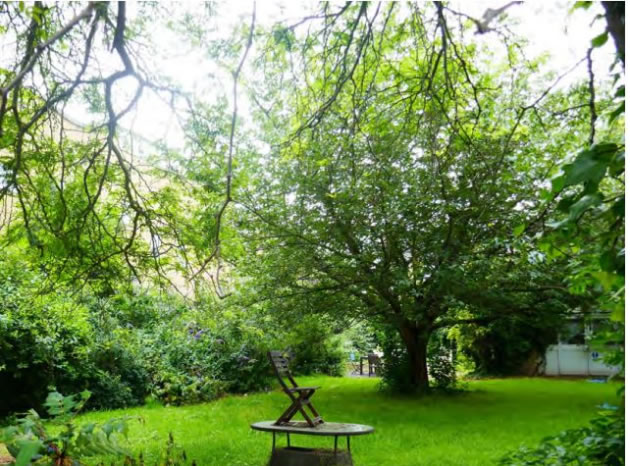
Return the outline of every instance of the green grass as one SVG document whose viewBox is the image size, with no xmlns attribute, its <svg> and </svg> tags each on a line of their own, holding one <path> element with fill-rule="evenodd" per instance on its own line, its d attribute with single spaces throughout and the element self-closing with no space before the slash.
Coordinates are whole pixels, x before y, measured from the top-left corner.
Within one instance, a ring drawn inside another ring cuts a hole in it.
<svg viewBox="0 0 630 466">
<path fill-rule="evenodd" d="M 481 465 L 492 464 L 505 453 L 524 444 L 532 447 L 543 437 L 565 429 L 585 425 L 603 401 L 614 402 L 616 386 L 611 384 L 595 384 L 580 380 L 518 379 L 487 380 L 468 382 L 468 392 L 462 394 L 433 396 L 421 399 L 389 396 L 378 391 L 378 380 L 322 377 L 303 377 L 301 384 L 322 386 L 313 399 L 325 420 L 368 424 L 375 427 L 375 434 L 353 439 L 352 447 L 355 464 L 361 466 L 393 464 L 400 465 Z M 155 457 L 157 451 L 164 446 L 169 432 L 173 432 L 176 441 L 199 466 L 265 465 L 271 448 L 271 434 L 251 431 L 248 424 L 257 421 L 274 419 L 287 406 L 288 400 L 280 391 L 244 396 L 229 396 L 215 402 L 183 407 L 164 407 L 157 405 L 119 411 L 91 413 L 81 416 L 81 422 L 103 420 L 109 417 L 124 415 L 141 415 L 145 423 L 131 423 L 130 439 L 136 451 L 145 451 L 145 458 Z M 292 445 L 332 447 L 332 439 L 292 436 Z"/>
</svg>

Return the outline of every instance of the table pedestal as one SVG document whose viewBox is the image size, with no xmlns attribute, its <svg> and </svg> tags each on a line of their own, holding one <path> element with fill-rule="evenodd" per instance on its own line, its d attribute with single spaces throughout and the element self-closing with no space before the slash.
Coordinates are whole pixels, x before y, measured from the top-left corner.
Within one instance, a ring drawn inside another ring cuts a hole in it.
<svg viewBox="0 0 630 466">
<path fill-rule="evenodd" d="M 284 448 L 275 448 L 272 453 L 268 466 L 353 466 L 351 452 L 346 450 L 340 450 L 316 449 L 296 447 L 288 447 Z"/>
</svg>

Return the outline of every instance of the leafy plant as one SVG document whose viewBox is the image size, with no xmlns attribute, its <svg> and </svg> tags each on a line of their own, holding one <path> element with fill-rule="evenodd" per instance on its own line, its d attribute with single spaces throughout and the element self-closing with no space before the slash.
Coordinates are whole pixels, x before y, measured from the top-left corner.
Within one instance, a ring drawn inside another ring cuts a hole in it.
<svg viewBox="0 0 630 466">
<path fill-rule="evenodd" d="M 623 407 L 605 405 L 599 415 L 591 421 L 588 427 L 564 431 L 557 435 L 544 438 L 538 446 L 533 448 L 523 448 L 502 458 L 499 464 L 513 466 L 538 465 L 598 465 L 617 466 L 625 464 L 625 418 L 623 414 Z"/>
<path fill-rule="evenodd" d="M 335 376 L 342 376 L 344 370 L 343 363 L 345 356 L 342 349 L 340 339 L 332 334 L 330 324 L 315 316 L 307 316 L 294 326 L 288 335 L 289 348 L 293 355 L 292 364 L 293 370 L 299 374 L 323 374 Z"/>
<path fill-rule="evenodd" d="M 37 412 L 31 409 L 13 425 L 3 429 L 0 434 L 0 440 L 14 457 L 16 466 L 25 466 L 31 464 L 49 464 L 69 466 L 82 465 L 82 458 L 99 455 L 129 455 L 128 451 L 120 445 L 119 439 L 126 436 L 128 431 L 127 422 L 129 417 L 111 419 L 101 424 L 90 423 L 79 426 L 75 425 L 75 418 L 88 400 L 91 393 L 84 391 L 77 395 L 64 396 L 57 392 L 50 392 L 44 404 L 52 420 L 44 423 Z M 55 430 L 48 430 L 49 423 Z"/>
<path fill-rule="evenodd" d="M 449 389 L 455 387 L 456 383 L 456 376 L 454 363 L 451 358 L 451 354 L 445 346 L 441 345 L 431 350 L 428 359 L 429 374 L 431 378 L 433 387 L 440 389 Z"/>
<path fill-rule="evenodd" d="M 528 319 L 500 319 L 484 327 L 464 325 L 452 329 L 450 333 L 457 343 L 457 350 L 459 355 L 469 359 L 473 362 L 472 372 L 476 375 L 485 376 L 489 375 L 494 376 L 516 375 L 520 374 L 535 375 L 537 371 L 537 364 L 543 360 L 547 346 L 557 341 L 557 330 L 562 322 L 562 315 L 556 314 L 546 315 L 541 312 Z"/>
</svg>

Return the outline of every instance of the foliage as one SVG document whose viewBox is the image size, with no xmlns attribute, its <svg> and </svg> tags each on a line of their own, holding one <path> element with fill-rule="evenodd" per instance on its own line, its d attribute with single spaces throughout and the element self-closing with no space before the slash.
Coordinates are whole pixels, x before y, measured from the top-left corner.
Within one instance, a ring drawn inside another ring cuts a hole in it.
<svg viewBox="0 0 630 466">
<path fill-rule="evenodd" d="M 94 322 L 94 308 L 84 300 L 78 299 L 68 291 L 59 288 L 55 294 L 45 290 L 43 276 L 34 271 L 27 255 L 5 250 L 0 258 L 0 374 L 0 416 L 30 408 L 40 409 L 50 386 L 65 392 L 89 389 L 92 393 L 87 406 L 93 408 L 116 408 L 141 404 L 148 393 L 148 378 L 145 368 L 132 349 L 111 334 L 109 338 L 102 337 L 105 330 Z"/>
<path fill-rule="evenodd" d="M 111 419 L 101 424 L 95 423 L 87 423 L 80 426 L 76 424 L 75 418 L 90 396 L 90 392 L 83 392 L 78 395 L 64 396 L 57 392 L 50 392 L 44 405 L 52 419 L 45 424 L 36 411 L 31 409 L 26 415 L 18 419 L 16 424 L 3 429 L 0 435 L 0 441 L 6 444 L 8 450 L 16 460 L 16 466 L 24 466 L 32 464 L 80 465 L 82 458 L 99 455 L 124 455 L 129 453 L 119 443 L 120 437 L 127 436 L 129 417 Z M 60 426 L 55 433 L 49 433 L 49 426 Z"/>
<path fill-rule="evenodd" d="M 616 65 L 621 64 L 622 69 L 614 73 L 613 82 L 617 86 L 611 100 L 615 108 L 609 115 L 602 136 L 596 139 L 597 113 L 594 76 L 592 71 L 591 50 L 587 52 L 590 80 L 590 135 L 587 148 L 583 148 L 564 165 L 561 172 L 552 180 L 551 191 L 547 193 L 547 199 L 561 198 L 555 211 L 555 221 L 549 223 L 552 232 L 541 240 L 549 253 L 552 248 L 559 254 L 571 253 L 570 283 L 573 293 L 584 296 L 595 295 L 600 309 L 609 312 L 611 320 L 617 323 L 610 332 L 595 337 L 616 344 L 607 361 L 619 365 L 624 376 L 624 329 L 625 309 L 625 259 L 624 236 L 625 212 L 625 151 L 622 116 L 625 110 L 625 84 L 618 84 L 624 74 L 625 54 L 623 27 L 625 20 L 625 5 L 602 2 L 606 15 L 598 15 L 596 19 L 605 18 L 607 23 L 605 32 L 593 38 L 591 42 L 593 48 L 601 47 L 611 35 L 617 48 L 617 55 L 609 70 L 614 71 Z M 624 464 L 624 445 L 625 431 L 623 388 L 619 405 L 593 419 L 589 427 L 567 431 L 556 436 L 544 439 L 536 449 L 523 449 L 504 459 L 504 464 Z M 590 8 L 592 2 L 580 2 L 579 7 Z"/>
<path fill-rule="evenodd" d="M 146 167 L 138 169 L 123 147 L 124 133 L 118 130 L 118 123 L 136 104 L 145 86 L 154 84 L 135 63 L 132 41 L 141 30 L 127 17 L 125 4 L 45 4 L 41 1 L 27 6 L 22 2 L 0 4 L 0 35 L 3 44 L 13 43 L 11 50 L 3 50 L 3 60 L 0 69 L 0 86 L 3 90 L 0 106 L 0 208 L 3 213 L 0 242 L 4 245 L 26 244 L 41 255 L 41 268 L 52 278 L 78 286 L 88 281 L 102 284 L 103 292 L 110 293 L 119 283 L 151 277 L 164 281 L 166 272 L 172 270 L 169 252 L 179 259 L 185 259 L 176 248 L 165 247 L 163 240 L 176 235 L 176 231 L 184 222 L 185 213 L 175 208 L 175 201 L 182 193 L 173 182 L 163 189 L 152 189 L 144 180 L 153 170 Z M 104 118 L 78 128 L 67 120 L 65 106 L 80 96 L 88 99 L 87 106 Z M 128 102 L 123 92 L 111 90 L 122 78 L 136 78 L 137 86 Z M 103 69 L 100 64 L 100 55 L 114 52 L 120 61 Z M 142 10 L 147 15 L 152 7 L 145 5 Z M 72 135 L 78 129 L 83 129 L 79 137 Z"/>
<path fill-rule="evenodd" d="M 386 390 L 395 393 L 415 393 L 417 388 L 410 381 L 408 374 L 410 370 L 410 365 L 409 356 L 395 330 L 390 328 L 386 327 L 383 333 L 380 345 L 383 348 L 382 369 L 381 375 L 382 379 L 382 387 Z"/>
<path fill-rule="evenodd" d="M 361 321 L 351 323 L 343 332 L 342 335 L 344 343 L 344 350 L 348 353 L 355 353 L 355 359 L 360 355 L 365 355 L 374 350 L 378 347 L 379 335 L 381 331 L 368 322 Z"/>
<path fill-rule="evenodd" d="M 380 337 L 380 344 L 383 349 L 382 386 L 385 390 L 397 393 L 417 393 L 418 387 L 411 383 L 408 376 L 410 360 L 400 338 L 395 329 L 385 326 Z M 427 347 L 427 362 L 431 388 L 441 391 L 454 389 L 457 385 L 455 366 L 451 349 L 452 344 L 445 331 L 434 333 Z"/>
<path fill-rule="evenodd" d="M 268 366 L 265 354 L 265 347 L 258 342 L 253 335 L 244 333 L 238 327 L 238 323 L 228 322 L 214 329 L 202 326 L 193 320 L 187 321 L 178 319 L 165 325 L 161 325 L 153 335 L 145 335 L 143 342 L 144 346 L 143 355 L 148 367 L 152 367 L 151 372 L 152 393 L 158 399 L 170 404 L 178 404 L 213 400 L 227 391 L 243 393 L 268 387 Z"/>
<path fill-rule="evenodd" d="M 544 194 L 547 199 L 559 198 L 554 214 L 554 221 L 547 223 L 551 230 L 541 241 L 546 250 L 555 249 L 555 255 L 569 252 L 572 258 L 570 271 L 571 289 L 575 294 L 584 295 L 591 293 L 596 295 L 600 309 L 609 312 L 613 321 L 620 322 L 624 321 L 625 263 L 624 232 L 625 214 L 625 146 L 624 141 L 625 85 L 623 81 L 625 61 L 625 48 L 620 44 L 624 41 L 615 25 L 625 22 L 625 5 L 602 3 L 606 14 L 596 16 L 596 20 L 606 19 L 606 31 L 592 39 L 592 48 L 601 47 L 611 35 L 617 48 L 617 54 L 609 69 L 612 75 L 613 89 L 600 87 L 596 96 L 595 79 L 592 68 L 591 49 L 587 55 L 589 71 L 590 111 L 590 133 L 587 147 L 583 147 L 575 154 L 567 157 L 567 162 L 552 180 L 551 189 Z M 603 101 L 609 104 L 598 116 L 598 103 L 595 98 L 604 94 Z M 590 8 L 592 4 L 584 1 L 583 8 Z M 615 107 L 613 111 L 606 110 L 611 106 Z M 600 121 L 604 115 L 606 119 L 604 123 Z"/>
<path fill-rule="evenodd" d="M 561 315 L 546 315 L 542 314 L 526 320 L 522 319 L 503 319 L 490 323 L 487 327 L 469 326 L 459 326 L 453 329 L 450 333 L 457 343 L 457 351 L 463 356 L 471 359 L 474 364 L 473 372 L 477 375 L 503 376 L 508 375 L 535 375 L 544 359 L 545 352 L 549 344 L 557 342 L 557 332 L 563 321 Z"/>
<path fill-rule="evenodd" d="M 323 374 L 333 376 L 342 376 L 344 372 L 345 355 L 342 349 L 339 336 L 330 336 L 330 322 L 309 315 L 299 323 L 293 326 L 287 337 L 288 349 L 292 355 L 292 369 L 297 374 Z"/>
<path fill-rule="evenodd" d="M 100 462 L 99 465 L 111 464 L 138 465 L 152 464 L 156 466 L 196 464 L 194 460 L 189 462 L 184 450 L 176 445 L 173 435 L 169 433 L 167 444 L 160 452 L 156 461 L 145 462 L 143 454 L 133 455 L 127 448 L 121 445 L 120 440 L 127 437 L 129 432 L 128 423 L 132 416 L 113 418 L 101 423 L 96 422 L 78 423 L 76 417 L 90 397 L 90 392 L 83 392 L 78 395 L 64 396 L 56 392 L 50 392 L 44 405 L 51 417 L 44 423 L 36 411 L 31 410 L 24 416 L 18 419 L 15 424 L 7 427 L 0 431 L 0 441 L 6 444 L 7 449 L 15 459 L 16 466 L 41 464 L 77 466 L 86 464 L 86 460 L 96 457 L 108 457 L 107 463 Z"/>
<path fill-rule="evenodd" d="M 296 355 L 296 370 L 301 373 L 341 374 L 344 357 L 338 338 L 333 336 L 329 323 L 313 317 L 290 327 L 270 319 L 266 314 L 244 311 L 230 305 L 219 307 L 210 302 L 201 302 L 194 306 L 180 299 L 150 292 L 121 292 L 108 298 L 85 291 L 79 296 L 61 289 L 55 294 L 42 291 L 42 276 L 34 271 L 28 256 L 18 250 L 4 251 L 0 261 L 0 390 L 0 416 L 25 410 L 32 406 L 40 409 L 50 386 L 68 392 L 88 389 L 92 394 L 86 406 L 90 409 L 113 409 L 143 404 L 148 396 L 167 404 L 176 405 L 214 400 L 226 393 L 246 393 L 270 387 L 271 371 L 265 353 L 271 349 L 285 348 L 289 343 Z"/>
<path fill-rule="evenodd" d="M 0 257 L 0 417 L 12 411 L 26 410 L 31 407 L 40 409 L 48 391 L 48 385 L 55 385 L 62 391 L 82 390 L 81 383 L 88 365 L 88 358 L 84 351 L 91 338 L 90 328 L 87 322 L 87 309 L 79 305 L 62 292 L 54 294 L 40 294 L 41 278 L 31 271 L 29 263 L 24 258 L 3 251 Z"/>
<path fill-rule="evenodd" d="M 271 156 L 242 156 L 252 171 L 251 182 L 240 191 L 244 206 L 242 223 L 248 254 L 238 265 L 251 279 L 243 283 L 243 293 L 273 301 L 299 315 L 328 314 L 341 320 L 364 319 L 388 325 L 397 333 L 408 357 L 407 363 L 393 351 L 391 370 L 407 369 L 405 385 L 417 386 L 419 392 L 428 390 L 427 348 L 432 332 L 461 323 L 483 325 L 506 316 L 562 313 L 573 307 L 565 281 L 567 260 L 545 255 L 529 237 L 517 234 L 521 225 L 532 223 L 532 235 L 541 231 L 545 204 L 539 197 L 548 173 L 556 167 L 558 151 L 579 147 L 578 135 L 587 129 L 587 124 L 566 126 L 569 116 L 562 110 L 583 100 L 583 88 L 554 93 L 529 87 L 538 66 L 524 67 L 495 62 L 488 72 L 481 57 L 483 50 L 447 30 L 449 18 L 439 2 L 410 6 L 411 14 L 405 16 L 398 5 L 349 4 L 322 34 L 287 40 L 287 34 L 274 33 L 262 72 L 267 83 L 265 96 L 257 119 Z M 529 112 L 532 91 L 550 95 L 548 112 Z M 429 27 L 426 18 L 431 18 L 439 27 Z M 287 121 L 286 106 L 294 109 Z M 301 82 L 295 76 L 309 76 Z"/>
<path fill-rule="evenodd" d="M 138 358 L 137 351 L 115 340 L 97 342 L 88 346 L 88 359 L 85 368 L 92 368 L 91 375 L 87 376 L 86 384 L 92 393 L 89 407 L 95 409 L 111 409 L 120 408 L 142 404 L 149 393 L 149 374 L 142 360 Z"/>
<path fill-rule="evenodd" d="M 443 390 L 455 388 L 456 380 L 455 363 L 453 359 L 453 353 L 449 347 L 449 342 L 445 339 L 439 339 L 434 337 L 432 342 L 428 345 L 428 358 L 427 358 L 429 373 L 433 386 L 438 389 Z"/>
<path fill-rule="evenodd" d="M 523 448 L 502 458 L 500 465 L 589 465 L 598 464 L 612 466 L 619 466 L 625 464 L 625 424 L 623 412 L 623 407 L 606 405 L 596 418 L 591 420 L 588 427 L 566 430 L 555 436 L 545 437 L 536 448 Z"/>
</svg>

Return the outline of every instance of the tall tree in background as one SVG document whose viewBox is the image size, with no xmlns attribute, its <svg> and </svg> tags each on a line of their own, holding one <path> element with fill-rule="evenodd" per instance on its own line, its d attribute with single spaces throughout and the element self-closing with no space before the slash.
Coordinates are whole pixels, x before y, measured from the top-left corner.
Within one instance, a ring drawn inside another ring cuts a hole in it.
<svg viewBox="0 0 630 466">
<path fill-rule="evenodd" d="M 565 261 L 549 261 L 521 235 L 528 224 L 541 230 L 547 215 L 539 196 L 558 156 L 556 138 L 562 138 L 564 148 L 578 146 L 575 130 L 587 130 L 587 124 L 565 131 L 572 112 L 564 111 L 586 95 L 581 87 L 565 95 L 550 95 L 551 88 L 541 89 L 537 101 L 526 81 L 530 72 L 513 63 L 490 66 L 480 58 L 485 52 L 459 38 L 443 5 L 413 6 L 402 12 L 396 5 L 372 4 L 348 4 L 334 12 L 325 7 L 321 15 L 326 26 L 318 33 L 299 37 L 292 27 L 275 29 L 275 43 L 266 52 L 274 63 L 287 64 L 264 77 L 278 87 L 257 99 L 272 155 L 261 159 L 249 193 L 242 194 L 242 206 L 251 214 L 248 226 L 253 252 L 251 275 L 257 279 L 246 283 L 262 299 L 271 299 L 278 308 L 283 299 L 294 312 L 300 304 L 308 311 L 367 318 L 385 323 L 398 331 L 409 360 L 408 384 L 423 392 L 428 389 L 427 344 L 433 331 L 460 323 L 486 323 L 494 319 L 568 310 L 572 305 L 562 280 Z M 508 44 L 508 57 L 514 59 L 518 48 Z M 540 111 L 539 104 L 549 95 L 547 112 Z M 296 83 L 293 94 L 283 91 Z"/>
</svg>

